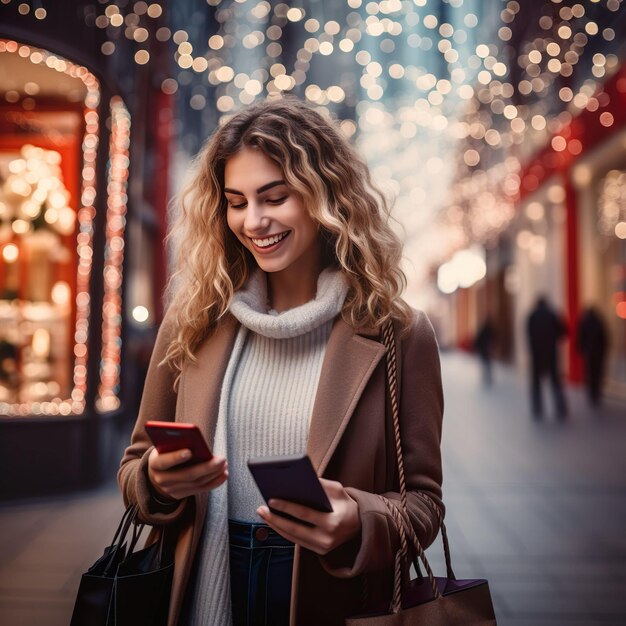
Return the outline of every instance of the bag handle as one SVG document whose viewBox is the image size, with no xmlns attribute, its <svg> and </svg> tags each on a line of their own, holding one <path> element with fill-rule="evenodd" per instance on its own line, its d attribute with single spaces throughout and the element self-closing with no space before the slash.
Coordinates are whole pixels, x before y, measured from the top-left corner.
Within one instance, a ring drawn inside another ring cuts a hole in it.
<svg viewBox="0 0 626 626">
<path fill-rule="evenodd" d="M 145 527 L 144 523 L 138 522 L 137 517 L 139 509 L 137 504 L 132 504 L 127 507 L 124 513 L 106 554 L 108 561 L 104 571 L 106 575 L 110 575 L 112 567 L 118 565 L 115 557 L 119 550 L 124 550 L 123 558 L 134 553 L 141 535 Z M 163 549 L 163 541 L 161 535 L 158 553 L 160 559 Z M 124 544 L 129 533 L 129 530 L 131 534 L 128 546 Z"/>
<path fill-rule="evenodd" d="M 410 540 L 427 573 L 435 599 L 442 596 L 429 563 L 413 527 L 408 513 L 407 496 L 399 421 L 399 409 L 397 385 L 397 355 L 392 320 L 388 319 L 382 327 L 383 342 L 387 351 L 386 359 L 387 371 L 387 378 L 391 402 L 400 492 L 400 503 L 380 496 L 390 512 L 400 535 L 400 547 L 396 555 L 394 573 L 394 590 L 391 606 L 393 613 L 398 613 L 401 609 L 402 576 L 408 562 L 408 540 Z M 439 526 L 441 530 L 448 578 L 456 579 L 452 568 L 447 534 L 441 511 L 428 495 L 417 491 L 418 496 L 422 498 L 435 512 Z"/>
<path fill-rule="evenodd" d="M 107 562 L 103 572 L 104 576 L 110 576 L 112 567 L 116 566 L 116 556 L 118 552 L 122 551 L 126 552 L 124 542 L 131 526 L 134 522 L 136 517 L 138 508 L 137 505 L 129 505 L 125 511 L 122 517 L 115 533 L 112 541 L 105 553 L 105 557 Z M 133 547 L 135 542 L 133 541 Z"/>
</svg>

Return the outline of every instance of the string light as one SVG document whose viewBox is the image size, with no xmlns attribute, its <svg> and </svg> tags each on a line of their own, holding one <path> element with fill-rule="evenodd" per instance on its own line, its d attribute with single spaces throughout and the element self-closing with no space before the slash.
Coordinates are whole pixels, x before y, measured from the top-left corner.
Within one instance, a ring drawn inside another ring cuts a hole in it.
<svg viewBox="0 0 626 626">
<path fill-rule="evenodd" d="M 537 14 L 534 35 L 511 45 L 520 31 L 521 2 L 509 1 L 499 4 L 499 20 L 491 17 L 492 6 L 448 0 L 445 18 L 433 12 L 427 0 L 344 1 L 330 15 L 317 12 L 314 3 L 227 2 L 206 0 L 214 18 L 211 32 L 190 26 L 173 32 L 164 24 L 175 10 L 164 3 L 135 2 L 123 16 L 113 0 L 102 0 L 104 14 L 94 20 L 111 37 L 104 54 L 124 54 L 124 49 L 115 39 L 124 27 L 131 37 L 123 44 L 134 47 L 132 56 L 138 64 L 152 64 L 161 56 L 148 54 L 151 43 L 164 43 L 177 67 L 175 73 L 160 79 L 164 94 L 185 93 L 190 110 L 204 116 L 212 97 L 221 122 L 240 106 L 266 96 L 275 97 L 294 91 L 322 110 L 340 106 L 339 111 L 355 111 L 358 121 L 342 120 L 341 125 L 366 156 L 374 171 L 383 163 L 392 173 L 380 183 L 395 200 L 395 213 L 408 225 L 406 243 L 426 263 L 436 263 L 465 243 L 454 236 L 437 246 L 432 259 L 422 253 L 438 216 L 454 230 L 462 229 L 466 240 L 484 241 L 495 238 L 511 221 L 520 191 L 522 162 L 549 142 L 558 154 L 576 156 L 585 148 L 578 139 L 560 135 L 562 130 L 581 111 L 597 112 L 599 124 L 609 128 L 616 123 L 612 112 L 603 109 L 601 83 L 618 68 L 615 12 L 623 10 L 618 0 L 588 3 L 545 2 Z M 436 154 L 443 161 L 437 180 L 418 164 L 426 163 Z M 290 44 L 296 44 L 292 58 L 282 58 L 287 32 Z M 524 180 L 529 189 L 542 178 L 533 173 Z M 194 91 L 197 85 L 210 86 L 210 91 Z M 354 67 L 357 72 L 324 70 Z M 421 199 L 426 188 L 429 207 Z M 533 33 L 532 25 L 523 32 Z"/>
<path fill-rule="evenodd" d="M 108 192 L 107 203 L 105 254 L 102 336 L 102 347 L 100 367 L 100 379 L 96 401 L 96 408 L 100 413 L 117 409 L 121 403 L 119 399 L 121 366 L 122 284 L 122 269 L 124 254 L 124 233 L 126 221 L 127 199 L 127 185 L 129 170 L 130 116 L 121 98 L 117 97 L 112 98 L 110 105 L 111 123 L 111 134 L 109 155 L 110 163 L 107 187 Z"/>
</svg>

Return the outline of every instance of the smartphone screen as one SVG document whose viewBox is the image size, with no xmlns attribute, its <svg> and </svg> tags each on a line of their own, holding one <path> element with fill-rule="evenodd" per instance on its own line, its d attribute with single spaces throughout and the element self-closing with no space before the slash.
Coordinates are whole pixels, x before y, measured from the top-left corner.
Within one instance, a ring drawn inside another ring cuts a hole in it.
<svg viewBox="0 0 626 626">
<path fill-rule="evenodd" d="M 147 421 L 145 425 L 146 430 L 152 441 L 160 454 L 182 449 L 189 449 L 192 454 L 192 458 L 185 465 L 210 460 L 213 456 L 198 427 L 194 424 L 174 422 L 152 421 Z"/>
<path fill-rule="evenodd" d="M 291 455 L 253 458 L 248 461 L 248 466 L 262 495 L 266 502 L 273 498 L 294 502 L 324 512 L 332 512 L 332 507 L 310 461 L 309 457 L 305 454 Z M 275 513 L 293 519 L 290 515 L 271 509 Z M 295 521 L 307 524 L 303 520 L 297 519 Z"/>
</svg>

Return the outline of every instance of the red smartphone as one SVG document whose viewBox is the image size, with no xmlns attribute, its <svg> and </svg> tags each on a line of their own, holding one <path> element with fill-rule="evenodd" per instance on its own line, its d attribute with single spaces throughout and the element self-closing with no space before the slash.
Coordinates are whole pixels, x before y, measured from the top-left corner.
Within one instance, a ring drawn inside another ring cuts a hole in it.
<svg viewBox="0 0 626 626">
<path fill-rule="evenodd" d="M 195 424 L 174 422 L 158 421 L 146 421 L 145 426 L 147 432 L 159 453 L 164 453 L 182 449 L 189 449 L 192 453 L 191 459 L 184 465 L 196 463 L 210 460 L 213 455 L 199 429 Z"/>
</svg>

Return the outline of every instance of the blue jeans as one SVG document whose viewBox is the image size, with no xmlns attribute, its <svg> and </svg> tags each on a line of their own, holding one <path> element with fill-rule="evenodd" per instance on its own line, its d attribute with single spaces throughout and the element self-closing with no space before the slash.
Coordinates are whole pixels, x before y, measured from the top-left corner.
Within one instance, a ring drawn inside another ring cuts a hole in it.
<svg viewBox="0 0 626 626">
<path fill-rule="evenodd" d="M 229 520 L 231 594 L 233 617 L 233 626 L 289 626 L 289 618 L 292 570 L 294 553 L 294 544 L 282 537 L 265 524 L 245 523 Z"/>
</svg>

